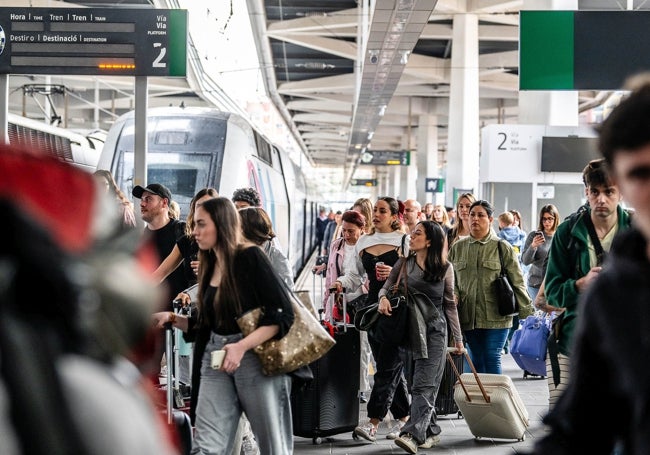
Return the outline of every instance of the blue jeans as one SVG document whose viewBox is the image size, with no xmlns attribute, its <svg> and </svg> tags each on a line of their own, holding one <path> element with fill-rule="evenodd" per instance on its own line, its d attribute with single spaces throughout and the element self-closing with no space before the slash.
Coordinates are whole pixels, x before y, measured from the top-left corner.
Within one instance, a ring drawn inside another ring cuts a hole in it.
<svg viewBox="0 0 650 455">
<path fill-rule="evenodd" d="M 540 287 L 535 287 L 527 285 L 527 290 L 529 295 L 533 301 L 534 301 L 538 294 L 540 289 Z"/>
<path fill-rule="evenodd" d="M 483 373 L 502 374 L 501 361 L 501 353 L 509 331 L 508 327 L 502 329 L 476 329 L 465 331 L 464 333 L 466 341 L 469 346 L 470 356 L 478 373 Z"/>
<path fill-rule="evenodd" d="M 228 454 L 232 453 L 238 426 L 242 412 L 245 412 L 262 454 L 283 455 L 293 453 L 292 419 L 291 415 L 290 398 L 291 383 L 288 375 L 266 376 L 262 373 L 261 364 L 256 355 L 250 350 L 244 354 L 239 368 L 232 374 L 212 369 L 210 365 L 210 352 L 221 349 L 226 344 L 237 342 L 242 338 L 242 334 L 230 335 L 218 335 L 213 332 L 202 359 L 200 385 L 196 411 L 195 432 L 192 454 Z"/>
</svg>

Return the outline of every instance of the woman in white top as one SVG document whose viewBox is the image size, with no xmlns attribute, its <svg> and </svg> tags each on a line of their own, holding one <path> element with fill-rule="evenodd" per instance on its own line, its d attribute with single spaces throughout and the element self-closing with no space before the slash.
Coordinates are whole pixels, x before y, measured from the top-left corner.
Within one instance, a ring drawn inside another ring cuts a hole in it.
<svg viewBox="0 0 650 455">
<path fill-rule="evenodd" d="M 391 197 L 380 197 L 374 206 L 372 222 L 375 232 L 361 237 L 356 245 L 355 262 L 345 274 L 337 279 L 333 286 L 340 292 L 343 288 L 356 289 L 361 282 L 363 275 L 367 274 L 369 282 L 368 303 L 377 302 L 379 291 L 399 257 L 407 254 L 408 236 L 402 233 L 401 224 L 398 218 L 400 206 L 397 200 Z M 400 355 L 399 346 L 381 343 L 369 334 L 369 342 L 378 368 L 374 376 L 374 383 L 367 406 L 369 421 L 355 429 L 355 434 L 370 441 L 375 441 L 378 426 L 390 410 L 396 421 L 387 435 L 388 439 L 396 439 L 399 435 L 399 431 L 408 417 L 410 409 L 407 385 L 403 372 L 404 367 Z"/>
</svg>

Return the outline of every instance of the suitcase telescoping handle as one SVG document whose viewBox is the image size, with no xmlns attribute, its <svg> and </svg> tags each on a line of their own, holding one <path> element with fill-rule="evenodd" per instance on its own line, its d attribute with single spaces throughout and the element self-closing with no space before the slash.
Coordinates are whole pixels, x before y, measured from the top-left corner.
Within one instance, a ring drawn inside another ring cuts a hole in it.
<svg viewBox="0 0 650 455">
<path fill-rule="evenodd" d="M 450 363 L 465 394 L 468 402 L 472 401 L 466 387 L 461 378 L 461 375 L 453 361 L 451 357 L 451 353 L 457 353 L 456 347 L 447 347 L 447 359 L 449 363 Z M 473 373 L 477 383 L 486 402 L 489 403 L 490 399 L 481 381 L 468 353 L 466 349 L 463 349 L 462 352 L 471 369 Z"/>
<path fill-rule="evenodd" d="M 336 325 L 334 319 L 333 310 L 334 312 L 334 306 L 336 303 L 336 296 L 341 295 L 343 303 L 343 332 L 347 334 L 347 325 L 346 321 L 347 317 L 347 300 L 345 292 L 345 288 L 343 288 L 340 294 L 336 292 L 332 291 L 329 295 L 330 302 L 329 303 L 329 307 L 330 312 L 329 317 L 330 323 L 334 326 Z"/>
</svg>

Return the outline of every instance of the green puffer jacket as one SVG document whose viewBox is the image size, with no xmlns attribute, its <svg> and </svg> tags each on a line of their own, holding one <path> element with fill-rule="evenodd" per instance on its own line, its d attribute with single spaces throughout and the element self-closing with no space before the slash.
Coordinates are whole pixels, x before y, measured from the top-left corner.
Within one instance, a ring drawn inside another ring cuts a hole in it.
<svg viewBox="0 0 650 455">
<path fill-rule="evenodd" d="M 588 245 L 589 241 L 589 235 L 582 217 L 591 215 L 588 209 L 570 215 L 558 226 L 549 250 L 548 263 L 545 278 L 545 294 L 547 302 L 551 305 L 558 307 L 565 308 L 564 318 L 558 344 L 559 353 L 570 356 L 571 347 L 578 309 L 579 294 L 575 285 L 576 281 L 587 274 L 591 268 Z M 630 226 L 630 214 L 619 206 L 617 210 L 618 220 L 618 235 L 621 231 Z"/>
<path fill-rule="evenodd" d="M 501 316 L 498 312 L 498 307 L 495 293 L 494 282 L 499 275 L 501 267 L 499 259 L 498 246 L 499 239 L 492 230 L 485 238 L 478 240 L 469 237 L 458 241 L 452 245 L 449 254 L 449 261 L 454 265 L 455 283 L 455 291 L 458 298 L 458 312 L 462 331 L 480 328 L 485 329 L 495 329 L 510 328 L 512 324 L 512 316 Z M 519 307 L 519 318 L 524 319 L 535 312 L 525 286 L 522 272 L 515 251 L 508 245 L 505 249 L 502 245 L 503 260 L 505 268 Z"/>
</svg>

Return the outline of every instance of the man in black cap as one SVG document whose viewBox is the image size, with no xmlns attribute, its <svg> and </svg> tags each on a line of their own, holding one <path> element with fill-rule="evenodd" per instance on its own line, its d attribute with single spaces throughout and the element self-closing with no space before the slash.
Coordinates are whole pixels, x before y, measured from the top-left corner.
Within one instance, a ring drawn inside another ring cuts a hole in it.
<svg viewBox="0 0 650 455">
<path fill-rule="evenodd" d="M 162 184 L 153 183 L 143 187 L 138 185 L 133 188 L 132 192 L 133 196 L 140 199 L 140 207 L 141 217 L 147 224 L 145 231 L 145 235 L 151 235 L 161 262 L 170 254 L 178 239 L 184 235 L 185 223 L 178 220 L 171 219 L 169 215 L 169 205 L 172 199 L 170 190 Z M 170 311 L 172 307 L 172 300 L 180 292 L 188 288 L 189 283 L 184 274 L 183 267 L 179 267 L 164 280 L 168 289 L 167 300 Z"/>
</svg>

